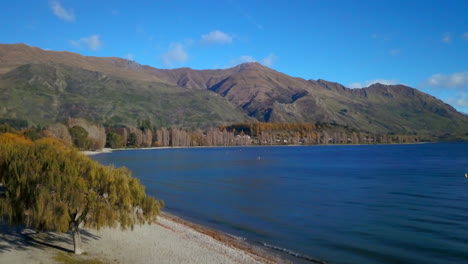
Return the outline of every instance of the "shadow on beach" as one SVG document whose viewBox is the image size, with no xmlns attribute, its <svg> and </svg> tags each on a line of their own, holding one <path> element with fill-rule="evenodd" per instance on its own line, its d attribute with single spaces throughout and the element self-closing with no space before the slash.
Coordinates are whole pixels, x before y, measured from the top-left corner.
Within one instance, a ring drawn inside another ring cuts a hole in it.
<svg viewBox="0 0 468 264">
<path fill-rule="evenodd" d="M 11 226 L 4 224 L 0 224 L 0 254 L 9 251 L 27 250 L 36 248 L 44 250 L 53 248 L 65 252 L 69 253 L 73 252 L 73 240 L 70 233 L 40 232 L 20 226 Z M 97 240 L 101 238 L 85 230 L 80 230 L 82 242 L 85 244 L 91 240 Z"/>
</svg>

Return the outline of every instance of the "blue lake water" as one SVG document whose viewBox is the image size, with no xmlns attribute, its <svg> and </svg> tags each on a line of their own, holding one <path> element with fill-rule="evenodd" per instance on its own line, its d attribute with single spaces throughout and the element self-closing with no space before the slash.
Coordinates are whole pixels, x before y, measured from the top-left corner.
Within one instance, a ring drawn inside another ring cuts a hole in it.
<svg viewBox="0 0 468 264">
<path fill-rule="evenodd" d="M 117 151 L 92 157 L 101 163 L 128 167 L 146 187 L 147 193 L 165 201 L 167 211 L 188 219 L 246 239 L 253 243 L 261 243 L 280 248 L 331 263 L 468 263 L 468 179 L 463 176 L 468 170 L 468 143 L 440 143 L 434 144 L 399 145 L 327 146 L 281 147 L 241 147 Z M 293 261 L 304 262 L 300 257 Z"/>
</svg>

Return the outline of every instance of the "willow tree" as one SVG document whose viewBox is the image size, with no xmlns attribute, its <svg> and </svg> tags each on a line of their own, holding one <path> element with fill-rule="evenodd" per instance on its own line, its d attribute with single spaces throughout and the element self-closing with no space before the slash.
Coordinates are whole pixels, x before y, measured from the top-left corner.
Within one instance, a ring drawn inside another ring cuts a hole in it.
<svg viewBox="0 0 468 264">
<path fill-rule="evenodd" d="M 1 134 L 0 139 L 0 181 L 4 188 L 2 197 L 0 197 L 0 220 L 12 224 L 25 224 L 27 227 L 42 231 L 71 232 L 73 236 L 75 255 L 82 252 L 81 245 L 80 228 L 85 227 L 98 229 L 104 227 L 133 228 L 135 224 L 142 224 L 155 221 L 163 202 L 146 195 L 144 188 L 137 179 L 131 177 L 130 171 L 125 168 L 117 168 L 103 166 L 56 140 L 48 138 L 32 142 L 20 136 L 9 134 Z"/>
</svg>

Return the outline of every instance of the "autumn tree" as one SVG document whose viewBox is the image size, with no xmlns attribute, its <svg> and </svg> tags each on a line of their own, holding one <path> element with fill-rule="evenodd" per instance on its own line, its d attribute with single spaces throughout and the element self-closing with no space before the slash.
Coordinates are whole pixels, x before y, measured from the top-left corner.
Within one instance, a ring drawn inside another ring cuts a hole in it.
<svg viewBox="0 0 468 264">
<path fill-rule="evenodd" d="M 88 132 L 83 128 L 79 126 L 75 126 L 69 129 L 70 136 L 71 135 L 74 146 L 75 146 L 81 150 L 86 150 L 90 147 L 90 142 L 88 138 Z"/>
<path fill-rule="evenodd" d="M 67 127 L 63 124 L 59 123 L 55 123 L 48 126 L 41 132 L 45 137 L 50 137 L 60 139 L 68 145 L 71 146 L 73 145 L 72 138 Z"/>
<path fill-rule="evenodd" d="M 80 227 L 87 227 L 92 228 L 113 227 L 119 225 L 122 229 L 131 228 L 136 224 L 141 224 L 154 221 L 164 203 L 145 194 L 144 186 L 140 184 L 138 179 L 131 177 L 130 171 L 125 168 L 117 168 L 103 166 L 54 139 L 46 138 L 33 142 L 23 137 L 9 133 L 0 135 L 0 182 L 5 190 L 0 200 L 0 222 L 5 222 L 11 224 L 22 224 L 37 230 L 63 232 L 71 231 L 74 243 L 74 252 L 79 255 L 82 251 L 81 246 Z"/>
<path fill-rule="evenodd" d="M 117 133 L 113 131 L 109 131 L 107 134 L 106 142 L 106 146 L 107 146 L 114 149 L 121 148 L 123 147 L 123 141 L 122 136 Z"/>
<path fill-rule="evenodd" d="M 76 126 L 83 128 L 87 133 L 87 137 L 89 144 L 88 148 L 92 150 L 96 150 L 101 149 L 105 146 L 106 140 L 105 128 L 102 125 L 89 122 L 83 119 L 75 118 L 68 118 L 66 122 L 68 128 L 72 128 Z"/>
</svg>

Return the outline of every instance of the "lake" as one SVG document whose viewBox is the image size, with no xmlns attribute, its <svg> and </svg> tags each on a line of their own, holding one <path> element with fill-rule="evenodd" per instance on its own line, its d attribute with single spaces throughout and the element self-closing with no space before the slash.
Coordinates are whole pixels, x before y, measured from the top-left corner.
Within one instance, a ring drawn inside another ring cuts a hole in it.
<svg viewBox="0 0 468 264">
<path fill-rule="evenodd" d="M 468 263 L 468 178 L 463 177 L 468 170 L 468 143 L 438 143 L 432 144 L 397 145 L 304 146 L 292 147 L 246 147 L 128 150 L 98 155 L 91 157 L 103 164 L 128 167 L 145 186 L 147 193 L 165 201 L 167 211 L 186 219 L 241 237 L 254 244 L 260 244 L 295 255 L 293 262 L 307 262 L 308 257 L 331 263 Z"/>
</svg>

